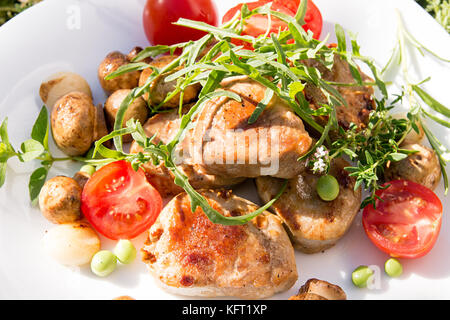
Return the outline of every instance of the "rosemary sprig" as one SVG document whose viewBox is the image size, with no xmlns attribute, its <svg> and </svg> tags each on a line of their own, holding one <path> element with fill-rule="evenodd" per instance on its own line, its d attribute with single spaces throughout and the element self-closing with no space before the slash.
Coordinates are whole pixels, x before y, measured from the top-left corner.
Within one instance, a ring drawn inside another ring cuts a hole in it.
<svg viewBox="0 0 450 320">
<path fill-rule="evenodd" d="M 397 33 L 398 41 L 393 50 L 392 54 L 385 67 L 383 68 L 382 73 L 384 75 L 397 63 L 401 68 L 403 84 L 407 96 L 410 109 L 407 116 L 411 121 L 413 130 L 419 132 L 417 124 L 421 125 L 430 144 L 438 156 L 444 182 L 445 194 L 447 194 L 449 186 L 447 174 L 445 168 L 447 163 L 450 159 L 450 152 L 436 137 L 427 126 L 425 120 L 427 118 L 432 120 L 440 125 L 450 128 L 450 124 L 448 120 L 450 116 L 450 109 L 435 99 L 420 86 L 431 78 L 428 78 L 416 84 L 413 81 L 408 70 L 407 44 L 411 45 L 423 55 L 425 51 L 441 61 L 449 63 L 450 59 L 444 58 L 422 45 L 406 28 L 400 13 L 397 9 L 398 25 Z M 433 114 L 432 110 L 438 114 Z M 421 101 L 426 104 L 424 106 Z"/>
</svg>

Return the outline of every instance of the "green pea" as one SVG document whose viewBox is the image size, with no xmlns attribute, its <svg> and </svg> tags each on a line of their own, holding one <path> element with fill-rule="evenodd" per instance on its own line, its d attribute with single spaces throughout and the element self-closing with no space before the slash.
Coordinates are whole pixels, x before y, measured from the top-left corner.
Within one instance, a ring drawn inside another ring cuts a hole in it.
<svg viewBox="0 0 450 320">
<path fill-rule="evenodd" d="M 89 176 L 93 176 L 92 175 L 96 170 L 94 166 L 90 165 L 84 165 L 84 167 L 83 165 L 79 171 L 82 172 L 84 172 L 88 174 Z"/>
<path fill-rule="evenodd" d="M 119 240 L 114 250 L 114 252 L 120 262 L 124 264 L 128 264 L 132 262 L 136 257 L 136 249 L 130 240 Z"/>
<path fill-rule="evenodd" d="M 97 252 L 94 256 L 91 261 L 91 269 L 93 273 L 101 277 L 104 277 L 108 275 L 114 271 L 116 267 L 117 263 L 117 257 L 110 251 L 106 250 L 102 250 L 102 251 Z"/>
<path fill-rule="evenodd" d="M 385 263 L 385 271 L 388 276 L 393 277 L 398 277 L 402 274 L 403 270 L 401 263 L 396 259 L 394 258 L 389 258 Z"/>
<path fill-rule="evenodd" d="M 354 285 L 360 288 L 363 288 L 367 286 L 367 282 L 369 279 L 373 274 L 373 270 L 366 266 L 358 266 L 352 273 L 352 281 Z"/>
<path fill-rule="evenodd" d="M 320 177 L 317 182 L 316 189 L 318 194 L 322 200 L 327 201 L 331 201 L 335 199 L 336 199 L 339 194 L 339 186 L 338 182 L 335 177 L 334 177 L 330 175 L 326 175 Z"/>
</svg>

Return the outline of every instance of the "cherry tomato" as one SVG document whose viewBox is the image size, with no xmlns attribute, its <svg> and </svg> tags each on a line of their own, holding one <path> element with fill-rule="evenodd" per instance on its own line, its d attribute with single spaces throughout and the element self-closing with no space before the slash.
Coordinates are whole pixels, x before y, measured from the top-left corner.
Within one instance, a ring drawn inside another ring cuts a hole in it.
<svg viewBox="0 0 450 320">
<path fill-rule="evenodd" d="M 405 258 L 416 258 L 424 256 L 432 249 L 440 231 L 443 208 L 439 198 L 429 189 L 416 183 L 404 180 L 397 180 L 387 183 L 391 186 L 384 190 L 379 190 L 375 193 L 382 200 L 376 200 L 376 209 L 371 205 L 366 206 L 363 212 L 363 226 L 367 235 L 370 239 L 378 248 L 394 257 Z"/>
<path fill-rule="evenodd" d="M 323 23 L 321 14 L 319 10 L 312 1 L 308 1 L 307 11 L 305 15 L 305 20 L 306 24 L 302 26 L 306 30 L 310 30 L 313 32 L 315 40 L 319 38 L 322 30 L 322 25 Z M 246 23 L 242 35 L 250 35 L 256 37 L 267 32 L 266 31 L 269 23 L 267 16 L 259 15 L 254 15 L 246 20 Z M 276 0 L 272 2 L 272 10 L 287 14 L 291 16 L 295 16 L 300 0 Z M 270 32 L 278 32 L 279 28 L 285 31 L 288 27 L 286 23 L 272 16 L 271 23 L 271 27 Z M 223 23 L 224 23 L 232 19 L 245 3 L 241 3 L 229 10 L 223 17 Z M 247 3 L 249 10 L 253 10 L 270 2 L 266 0 L 259 0 L 261 1 Z M 251 46 L 247 43 L 236 40 L 232 41 L 237 45 L 243 45 L 246 49 L 251 49 Z"/>
<path fill-rule="evenodd" d="M 162 209 L 162 200 L 160 195 L 156 189 L 148 182 L 143 171 L 140 168 L 136 173 L 128 162 L 124 161 L 117 161 L 103 167 L 93 174 L 83 189 L 82 196 L 81 208 L 84 215 L 96 230 L 105 236 L 111 239 L 132 239 L 148 229 L 154 222 Z"/>
<path fill-rule="evenodd" d="M 178 21 L 179 17 L 208 23 L 216 26 L 218 23 L 218 17 L 217 12 L 212 0 L 148 0 L 145 7 L 143 15 L 143 23 L 145 32 L 149 42 L 153 45 L 170 45 L 191 40 L 197 40 L 206 34 L 204 32 L 184 27 L 173 25 L 172 23 Z"/>
<path fill-rule="evenodd" d="M 313 33 L 315 39 L 319 39 L 321 32 L 322 32 L 323 22 L 322 16 L 320 11 L 313 1 L 309 0 L 307 4 L 307 8 L 304 19 L 306 24 L 302 27 L 306 30 L 304 31 L 311 30 Z M 301 1 L 302 0 L 274 0 L 274 4 L 282 5 L 294 12 L 294 16 L 296 12 Z M 270 1 L 265 0 L 269 3 Z"/>
</svg>

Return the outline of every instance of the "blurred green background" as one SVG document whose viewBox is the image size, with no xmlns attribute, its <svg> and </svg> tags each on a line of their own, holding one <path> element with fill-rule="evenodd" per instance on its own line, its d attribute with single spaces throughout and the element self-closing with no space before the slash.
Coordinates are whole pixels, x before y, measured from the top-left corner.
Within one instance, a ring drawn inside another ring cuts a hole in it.
<svg viewBox="0 0 450 320">
<path fill-rule="evenodd" d="M 450 33 L 450 0 L 416 0 L 419 4 L 433 16 L 446 30 L 446 31 Z M 43 0 L 0 0 L 0 26 L 13 17 L 17 14 L 37 3 Z"/>
<path fill-rule="evenodd" d="M 13 17 L 17 14 L 37 3 L 41 1 L 42 0 L 23 0 L 19 1 L 13 0 L 0 0 L 0 26 Z"/>
</svg>

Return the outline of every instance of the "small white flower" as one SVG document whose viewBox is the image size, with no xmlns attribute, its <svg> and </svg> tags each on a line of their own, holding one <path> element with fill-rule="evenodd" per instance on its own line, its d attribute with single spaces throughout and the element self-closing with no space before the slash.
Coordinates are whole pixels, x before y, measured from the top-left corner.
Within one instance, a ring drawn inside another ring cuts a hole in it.
<svg viewBox="0 0 450 320">
<path fill-rule="evenodd" d="M 321 158 L 314 162 L 313 171 L 313 172 L 317 172 L 321 173 L 325 171 L 326 167 L 326 165 L 322 158 Z"/>
<path fill-rule="evenodd" d="M 314 155 L 317 158 L 322 158 L 328 156 L 328 151 L 324 146 L 320 146 L 316 151 Z"/>
</svg>

